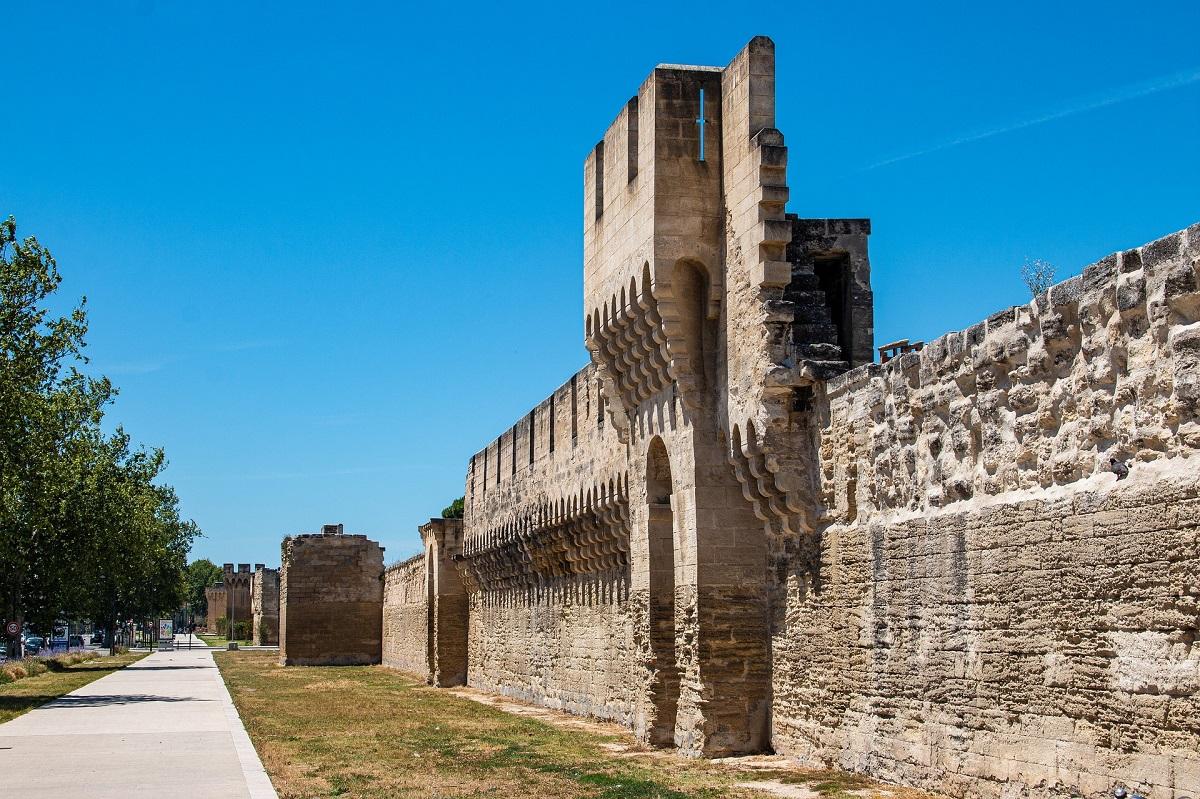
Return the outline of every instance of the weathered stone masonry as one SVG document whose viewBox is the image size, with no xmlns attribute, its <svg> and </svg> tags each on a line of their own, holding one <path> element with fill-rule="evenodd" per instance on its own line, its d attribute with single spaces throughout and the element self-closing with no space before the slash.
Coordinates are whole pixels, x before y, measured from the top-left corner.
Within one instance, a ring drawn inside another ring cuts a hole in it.
<svg viewBox="0 0 1200 799">
<path fill-rule="evenodd" d="M 341 524 L 324 525 L 321 534 L 303 534 L 285 538 L 281 547 L 280 600 L 280 664 L 285 665 L 357 665 L 379 663 L 381 659 L 383 596 L 383 549 L 365 536 L 343 534 Z"/>
<path fill-rule="evenodd" d="M 388 568 L 385 573 L 382 658 L 383 664 L 424 676 L 432 684 L 443 687 L 465 684 L 467 665 L 467 596 L 460 574 L 451 559 L 461 551 L 462 522 L 455 519 L 433 519 L 420 530 L 425 547 L 421 554 Z"/>
<path fill-rule="evenodd" d="M 466 630 L 466 684 L 626 724 L 644 741 L 701 756 L 773 750 L 963 797 L 1106 796 L 1118 785 L 1165 799 L 1200 796 L 1200 225 L 1105 259 L 1033 300 L 880 365 L 874 363 L 868 219 L 808 219 L 787 213 L 787 148 L 774 123 L 774 45 L 760 36 L 724 68 L 659 65 L 622 110 L 584 164 L 584 328 L 591 363 L 470 460 L 461 535 L 423 533 L 425 553 L 389 571 L 385 615 L 386 660 L 437 681 L 443 610 Z M 461 576 L 467 610 L 438 588 L 451 573 Z M 1129 462 L 1129 476 L 1118 480 L 1113 461 Z"/>
<path fill-rule="evenodd" d="M 251 599 L 253 573 L 249 563 L 240 564 L 224 563 L 222 571 L 222 582 L 205 589 L 208 609 L 206 624 L 208 630 L 214 633 L 218 630 L 217 620 L 221 618 L 238 622 L 250 622 L 253 614 Z M 263 568 L 263 564 L 254 564 L 255 571 Z"/>
<path fill-rule="evenodd" d="M 251 595 L 251 610 L 253 622 L 252 643 L 257 646 L 273 646 L 279 644 L 279 570 L 267 568 L 259 563 L 253 576 Z"/>
<path fill-rule="evenodd" d="M 784 627 L 775 640 L 775 745 L 779 749 L 959 795 L 998 795 L 1015 788 L 1047 795 L 1100 795 L 1123 783 L 1158 796 L 1195 796 L 1200 790 L 1200 543 L 1200 421 L 1200 293 L 1200 224 L 1152 243 L 1105 259 L 1025 306 L 1014 307 L 882 366 L 868 365 L 828 381 L 819 407 L 820 515 L 813 543 L 820 569 L 790 573 Z M 1130 477 L 1117 481 L 1111 459 L 1130 460 Z"/>
</svg>

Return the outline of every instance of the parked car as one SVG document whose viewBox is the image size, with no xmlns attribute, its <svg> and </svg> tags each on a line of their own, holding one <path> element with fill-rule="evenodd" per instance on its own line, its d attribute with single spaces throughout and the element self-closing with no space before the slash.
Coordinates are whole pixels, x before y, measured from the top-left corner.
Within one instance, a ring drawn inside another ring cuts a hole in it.
<svg viewBox="0 0 1200 799">
<path fill-rule="evenodd" d="M 96 630 L 91 637 L 91 644 L 103 646 L 105 643 L 104 636 L 104 632 L 101 630 Z"/>
<path fill-rule="evenodd" d="M 26 655 L 35 655 L 39 653 L 45 645 L 44 639 L 39 636 L 29 635 L 24 640 L 24 647 Z"/>
<path fill-rule="evenodd" d="M 68 639 L 68 648 L 80 648 L 84 646 L 84 640 L 82 635 L 71 635 Z"/>
</svg>

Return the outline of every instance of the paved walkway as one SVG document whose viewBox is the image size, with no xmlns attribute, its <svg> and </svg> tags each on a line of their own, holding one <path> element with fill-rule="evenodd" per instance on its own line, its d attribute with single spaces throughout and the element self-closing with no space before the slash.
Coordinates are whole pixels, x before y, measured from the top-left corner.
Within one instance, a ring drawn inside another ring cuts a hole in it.
<svg viewBox="0 0 1200 799">
<path fill-rule="evenodd" d="M 79 795 L 96 798 L 185 796 L 191 799 L 276 799 L 276 794 L 249 739 L 208 650 L 157 652 L 142 660 L 0 726 L 0 771 L 4 784 L 35 795 Z"/>
</svg>

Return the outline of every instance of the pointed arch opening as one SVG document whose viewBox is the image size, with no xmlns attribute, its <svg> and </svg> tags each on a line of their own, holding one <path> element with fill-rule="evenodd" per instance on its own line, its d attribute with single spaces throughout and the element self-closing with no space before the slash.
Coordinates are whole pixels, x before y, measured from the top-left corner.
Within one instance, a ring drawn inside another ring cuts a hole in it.
<svg viewBox="0 0 1200 799">
<path fill-rule="evenodd" d="M 655 718 L 649 730 L 650 743 L 659 746 L 674 746 L 680 680 L 676 654 L 675 589 L 675 551 L 673 485 L 669 457 L 662 438 L 655 436 L 648 446 L 646 479 L 648 512 L 649 578 L 650 591 L 649 612 L 649 634 L 654 673 L 650 689 Z"/>
</svg>

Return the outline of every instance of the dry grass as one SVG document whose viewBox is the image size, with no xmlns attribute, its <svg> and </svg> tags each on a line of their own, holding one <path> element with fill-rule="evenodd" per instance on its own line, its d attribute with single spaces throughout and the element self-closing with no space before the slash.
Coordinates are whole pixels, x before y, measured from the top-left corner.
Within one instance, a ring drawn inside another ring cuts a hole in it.
<svg viewBox="0 0 1200 799">
<path fill-rule="evenodd" d="M 108 675 L 143 657 L 143 653 L 82 660 L 77 662 L 74 656 L 55 656 L 55 667 L 8 684 L 0 685 L 0 723 L 6 722 L 47 702 L 58 698 L 95 680 Z"/>
<path fill-rule="evenodd" d="M 250 735 L 282 799 L 337 796 L 367 799 L 389 797 L 593 797 L 607 799 L 676 799 L 730 797 L 761 799 L 774 795 L 768 785 L 779 784 L 827 797 L 888 795 L 901 799 L 916 799 L 917 793 L 894 788 L 879 792 L 874 782 L 842 773 L 755 767 L 688 759 L 667 752 L 642 750 L 624 729 L 540 710 L 517 714 L 456 692 L 430 688 L 409 676 L 383 667 L 280 667 L 273 652 L 219 652 L 214 655 Z"/>
</svg>

